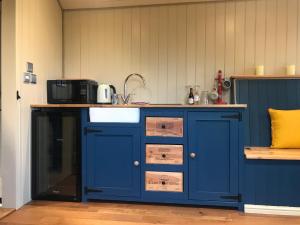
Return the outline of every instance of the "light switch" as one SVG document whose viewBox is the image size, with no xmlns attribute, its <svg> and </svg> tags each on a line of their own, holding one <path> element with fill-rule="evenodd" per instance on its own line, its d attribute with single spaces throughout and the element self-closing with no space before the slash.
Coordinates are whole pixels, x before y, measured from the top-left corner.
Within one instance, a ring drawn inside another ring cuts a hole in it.
<svg viewBox="0 0 300 225">
<path fill-rule="evenodd" d="M 29 62 L 27 62 L 27 72 L 29 73 L 33 73 L 33 63 Z"/>
</svg>

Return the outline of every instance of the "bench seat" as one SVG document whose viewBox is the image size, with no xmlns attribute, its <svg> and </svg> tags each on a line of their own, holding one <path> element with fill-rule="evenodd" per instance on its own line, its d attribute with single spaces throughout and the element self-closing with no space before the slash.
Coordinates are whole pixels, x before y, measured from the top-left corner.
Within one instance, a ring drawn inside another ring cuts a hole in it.
<svg viewBox="0 0 300 225">
<path fill-rule="evenodd" d="M 246 147 L 244 152 L 245 154 L 246 159 L 262 159 L 267 160 L 265 159 L 272 160 L 300 160 L 300 149 L 276 149 L 268 147 Z"/>
</svg>

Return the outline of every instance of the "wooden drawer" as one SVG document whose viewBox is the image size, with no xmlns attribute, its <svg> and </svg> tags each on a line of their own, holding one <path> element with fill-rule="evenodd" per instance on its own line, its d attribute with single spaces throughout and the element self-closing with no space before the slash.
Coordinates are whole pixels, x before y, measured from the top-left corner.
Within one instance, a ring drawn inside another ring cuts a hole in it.
<svg viewBox="0 0 300 225">
<path fill-rule="evenodd" d="M 178 118 L 158 117 L 146 117 L 146 136 L 158 136 L 177 137 L 183 137 L 183 118 Z"/>
<path fill-rule="evenodd" d="M 183 173 L 181 172 L 164 172 L 146 171 L 145 174 L 145 190 L 148 191 L 156 191 L 175 192 L 183 192 Z"/>
<path fill-rule="evenodd" d="M 182 165 L 183 163 L 183 146 L 181 145 L 174 145 L 154 144 L 147 144 L 146 147 L 146 163 L 149 164 L 165 164 Z"/>
</svg>

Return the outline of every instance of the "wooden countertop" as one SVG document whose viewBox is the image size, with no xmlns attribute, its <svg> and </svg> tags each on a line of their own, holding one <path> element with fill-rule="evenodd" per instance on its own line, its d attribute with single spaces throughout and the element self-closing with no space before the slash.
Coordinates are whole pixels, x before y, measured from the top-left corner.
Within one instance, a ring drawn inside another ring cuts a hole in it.
<svg viewBox="0 0 300 225">
<path fill-rule="evenodd" d="M 257 80 L 262 79 L 300 79 L 300 75 L 234 75 L 229 78 L 235 79 L 239 79 L 239 80 L 243 79 L 252 80 L 259 79 Z"/>
<path fill-rule="evenodd" d="M 267 147 L 248 147 L 250 148 L 245 148 L 245 155 L 246 159 L 275 160 L 300 160 L 300 149 L 275 149 Z"/>
<path fill-rule="evenodd" d="M 175 104 L 135 104 L 121 105 L 101 104 L 33 104 L 32 103 L 31 108 L 88 108 L 93 107 L 106 108 L 110 107 L 117 108 L 247 108 L 247 104 L 230 104 L 216 105 L 212 104 L 208 105 L 195 105 Z"/>
</svg>

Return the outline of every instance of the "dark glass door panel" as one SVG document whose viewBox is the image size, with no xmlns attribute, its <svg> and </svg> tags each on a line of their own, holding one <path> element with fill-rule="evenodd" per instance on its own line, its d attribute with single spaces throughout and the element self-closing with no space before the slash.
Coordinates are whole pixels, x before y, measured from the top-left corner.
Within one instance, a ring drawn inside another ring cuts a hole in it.
<svg viewBox="0 0 300 225">
<path fill-rule="evenodd" d="M 80 111 L 69 111 L 65 110 L 61 111 L 53 110 L 45 110 L 41 111 L 33 111 L 32 114 L 32 199 L 75 200 L 80 200 Z"/>
</svg>

